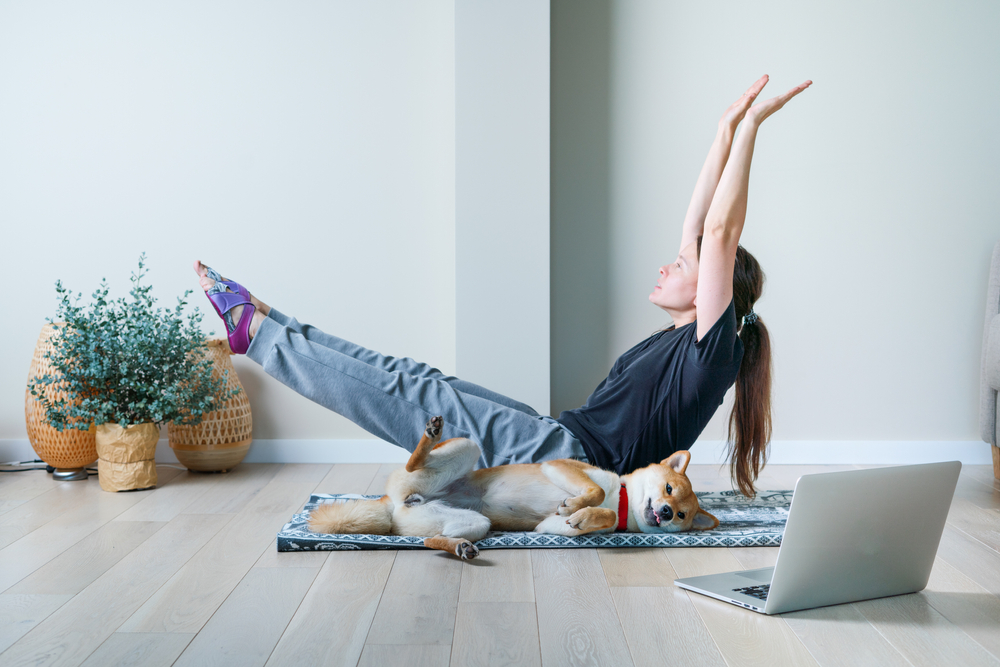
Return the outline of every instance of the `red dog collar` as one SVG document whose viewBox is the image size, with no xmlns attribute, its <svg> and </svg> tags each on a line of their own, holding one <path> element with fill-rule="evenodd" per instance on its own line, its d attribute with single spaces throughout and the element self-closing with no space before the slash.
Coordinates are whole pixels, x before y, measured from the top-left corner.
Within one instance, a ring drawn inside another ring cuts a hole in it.
<svg viewBox="0 0 1000 667">
<path fill-rule="evenodd" d="M 625 484 L 621 484 L 619 499 L 617 532 L 622 532 L 627 530 L 628 506 L 628 498 Z"/>
</svg>

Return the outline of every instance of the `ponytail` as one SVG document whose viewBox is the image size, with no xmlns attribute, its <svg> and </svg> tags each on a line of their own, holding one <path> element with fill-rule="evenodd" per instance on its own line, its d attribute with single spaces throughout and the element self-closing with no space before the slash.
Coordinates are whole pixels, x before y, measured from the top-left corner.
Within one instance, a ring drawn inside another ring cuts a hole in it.
<svg viewBox="0 0 1000 667">
<path fill-rule="evenodd" d="M 761 295 L 765 276 L 756 259 L 740 245 L 735 260 L 733 290 L 738 329 L 744 352 L 735 383 L 735 401 L 729 421 L 728 438 L 728 457 L 730 461 L 732 482 L 747 497 L 755 496 L 754 482 L 766 462 L 772 430 L 771 403 L 771 348 L 767 327 L 751 308 Z"/>
</svg>

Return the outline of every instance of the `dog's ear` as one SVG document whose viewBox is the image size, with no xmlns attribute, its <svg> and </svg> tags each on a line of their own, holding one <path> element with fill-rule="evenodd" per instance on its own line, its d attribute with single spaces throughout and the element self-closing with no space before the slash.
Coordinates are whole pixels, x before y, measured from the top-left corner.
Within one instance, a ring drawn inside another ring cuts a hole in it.
<svg viewBox="0 0 1000 667">
<path fill-rule="evenodd" d="M 699 508 L 691 527 L 692 530 L 711 530 L 715 528 L 720 524 L 717 518 L 711 514 Z"/>
<path fill-rule="evenodd" d="M 683 474 L 688 466 L 690 459 L 690 452 L 686 450 L 681 450 L 676 452 L 669 457 L 661 461 L 661 465 L 664 465 L 670 467 L 677 472 Z"/>
</svg>

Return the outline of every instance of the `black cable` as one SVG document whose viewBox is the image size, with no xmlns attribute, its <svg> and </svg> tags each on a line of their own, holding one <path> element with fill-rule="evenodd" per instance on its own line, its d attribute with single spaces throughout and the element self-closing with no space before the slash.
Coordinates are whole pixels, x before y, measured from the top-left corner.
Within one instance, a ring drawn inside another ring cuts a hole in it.
<svg viewBox="0 0 1000 667">
<path fill-rule="evenodd" d="M 18 472 L 36 470 L 45 470 L 45 467 L 35 467 L 31 468 L 19 468 L 15 469 L 5 470 L 0 469 L 0 472 Z"/>
</svg>

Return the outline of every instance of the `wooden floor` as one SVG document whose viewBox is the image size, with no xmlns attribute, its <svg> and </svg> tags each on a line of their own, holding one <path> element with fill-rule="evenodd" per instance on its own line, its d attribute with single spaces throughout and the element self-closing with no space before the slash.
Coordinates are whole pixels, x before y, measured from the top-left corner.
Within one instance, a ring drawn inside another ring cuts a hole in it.
<svg viewBox="0 0 1000 667">
<path fill-rule="evenodd" d="M 0 665 L 240 665 L 600 665 L 924 665 L 1000 665 L 1000 488 L 989 466 L 965 466 L 928 588 L 917 594 L 768 617 L 675 588 L 673 578 L 774 564 L 777 548 L 705 548 L 574 550 L 490 550 L 466 564 L 441 552 L 403 551 L 278 554 L 274 535 L 312 492 L 380 492 L 392 465 L 245 464 L 227 475 L 203 475 L 160 466 L 157 490 L 117 494 L 102 492 L 96 480 L 56 483 L 44 472 L 0 474 Z M 792 488 L 799 474 L 847 468 L 830 466 L 768 466 L 758 486 L 765 489 Z M 717 466 L 692 466 L 689 470 L 697 490 L 730 488 Z"/>
</svg>

